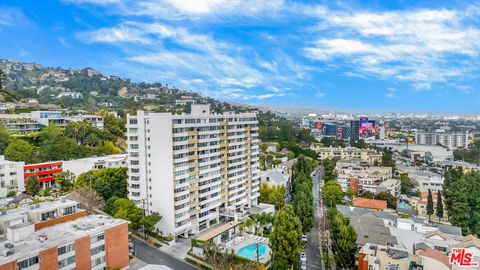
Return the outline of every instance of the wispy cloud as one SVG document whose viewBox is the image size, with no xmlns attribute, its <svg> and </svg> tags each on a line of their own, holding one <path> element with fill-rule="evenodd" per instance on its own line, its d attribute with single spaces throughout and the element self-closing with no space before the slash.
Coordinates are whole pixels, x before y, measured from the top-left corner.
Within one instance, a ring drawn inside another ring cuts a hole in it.
<svg viewBox="0 0 480 270">
<path fill-rule="evenodd" d="M 305 55 L 315 60 L 327 62 L 340 62 L 346 69 L 350 69 L 353 74 L 362 74 L 373 77 L 379 77 L 383 79 L 394 79 L 411 83 L 417 90 L 428 89 L 435 83 L 471 76 L 478 68 L 470 64 L 479 61 L 480 43 L 480 29 L 475 25 L 470 23 L 469 17 L 462 10 L 432 9 L 420 9 L 385 12 L 370 12 L 360 11 L 354 12 L 331 11 L 321 19 L 320 27 L 318 32 L 319 38 L 304 48 Z"/>
<path fill-rule="evenodd" d="M 0 29 L 6 27 L 15 27 L 24 26 L 30 24 L 30 22 L 19 9 L 13 8 L 0 8 Z"/>
<path fill-rule="evenodd" d="M 386 92 L 385 93 L 385 97 L 390 98 L 395 98 L 396 96 L 396 92 L 397 90 L 393 88 L 388 88 Z"/>
</svg>

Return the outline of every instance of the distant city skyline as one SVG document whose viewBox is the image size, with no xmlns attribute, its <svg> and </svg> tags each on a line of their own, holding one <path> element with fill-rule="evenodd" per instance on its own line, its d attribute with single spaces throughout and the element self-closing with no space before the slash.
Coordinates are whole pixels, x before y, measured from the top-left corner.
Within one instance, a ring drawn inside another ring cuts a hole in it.
<svg viewBox="0 0 480 270">
<path fill-rule="evenodd" d="M 480 43 L 480 5 L 474 1 L 450 1 L 446 4 L 435 1 L 326 1 L 288 1 L 276 0 L 252 1 L 200 0 L 196 1 L 158 0 L 62 0 L 49 2 L 10 0 L 0 4 L 1 58 L 72 68 L 91 67 L 109 75 L 116 75 L 137 81 L 160 82 L 227 101 L 256 105 L 314 108 L 318 110 L 375 113 L 398 112 L 466 114 L 476 114 L 480 103 L 479 83 Z"/>
</svg>

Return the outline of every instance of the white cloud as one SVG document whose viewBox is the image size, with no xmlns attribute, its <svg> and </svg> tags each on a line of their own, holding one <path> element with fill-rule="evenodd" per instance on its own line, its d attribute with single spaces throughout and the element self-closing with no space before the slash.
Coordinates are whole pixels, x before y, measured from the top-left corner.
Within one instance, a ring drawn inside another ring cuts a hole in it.
<svg viewBox="0 0 480 270">
<path fill-rule="evenodd" d="M 395 98 L 396 96 L 396 92 L 397 90 L 393 88 L 388 88 L 385 94 L 385 97 L 390 98 Z"/>
<path fill-rule="evenodd" d="M 315 95 L 317 98 L 322 98 L 326 96 L 327 94 L 324 92 L 316 92 Z"/>
<path fill-rule="evenodd" d="M 6 27 L 10 27 L 17 26 L 15 27 L 28 25 L 30 23 L 29 21 L 20 10 L 13 8 L 0 8 L 0 28 Z"/>
<path fill-rule="evenodd" d="M 343 12 L 331 11 L 321 17 L 321 26 L 316 40 L 304 48 L 305 56 L 315 60 L 339 64 L 351 74 L 357 74 L 410 82 L 416 90 L 430 89 L 432 84 L 469 76 L 479 68 L 471 65 L 479 60 L 480 46 L 480 29 L 475 24 L 470 24 L 465 14 L 461 10 L 433 9 L 419 9 L 412 10 L 385 12 L 371 12 L 359 11 Z M 460 61 L 466 59 L 467 63 Z"/>
</svg>

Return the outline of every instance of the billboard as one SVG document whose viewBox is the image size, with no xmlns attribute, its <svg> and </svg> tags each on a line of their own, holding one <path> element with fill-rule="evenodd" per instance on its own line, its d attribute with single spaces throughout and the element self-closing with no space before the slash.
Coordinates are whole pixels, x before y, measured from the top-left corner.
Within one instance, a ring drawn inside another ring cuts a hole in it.
<svg viewBox="0 0 480 270">
<path fill-rule="evenodd" d="M 342 138 L 342 131 L 343 131 L 342 127 L 338 127 L 337 130 L 337 138 L 340 139 Z"/>
<path fill-rule="evenodd" d="M 322 123 L 323 122 L 317 121 L 315 122 L 314 123 L 314 128 L 318 130 L 322 130 Z"/>
<path fill-rule="evenodd" d="M 360 119 L 359 122 L 359 138 L 366 138 L 373 137 L 377 135 L 376 125 L 374 120 L 362 119 Z"/>
</svg>

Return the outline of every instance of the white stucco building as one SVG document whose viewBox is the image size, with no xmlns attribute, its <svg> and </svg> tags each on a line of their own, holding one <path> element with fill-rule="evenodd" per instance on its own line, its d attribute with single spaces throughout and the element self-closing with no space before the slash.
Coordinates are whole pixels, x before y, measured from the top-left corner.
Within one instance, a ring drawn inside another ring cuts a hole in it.
<svg viewBox="0 0 480 270">
<path fill-rule="evenodd" d="M 258 122 L 256 113 L 228 113 L 220 114 L 210 113 L 210 105 L 192 105 L 190 114 L 174 115 L 170 113 L 150 113 L 138 110 L 137 115 L 127 115 L 129 186 L 129 197 L 141 207 L 145 207 L 148 212 L 158 211 L 163 217 L 157 226 L 165 234 L 187 237 L 200 231 L 219 221 L 221 217 L 233 217 L 235 213 L 244 212 L 253 205 L 256 205 L 259 194 L 259 157 Z"/>
<path fill-rule="evenodd" d="M 2 154 L 0 157 L 0 198 L 3 198 L 7 196 L 8 192 L 13 191 L 24 191 L 24 168 L 25 162 L 18 162 L 5 160 L 4 156 Z"/>
<path fill-rule="evenodd" d="M 69 171 L 73 173 L 77 176 L 80 174 L 94 169 L 113 168 L 127 167 L 127 154 L 116 154 L 114 155 L 108 155 L 99 157 L 95 157 L 78 159 L 63 161 L 63 171 Z"/>
</svg>

